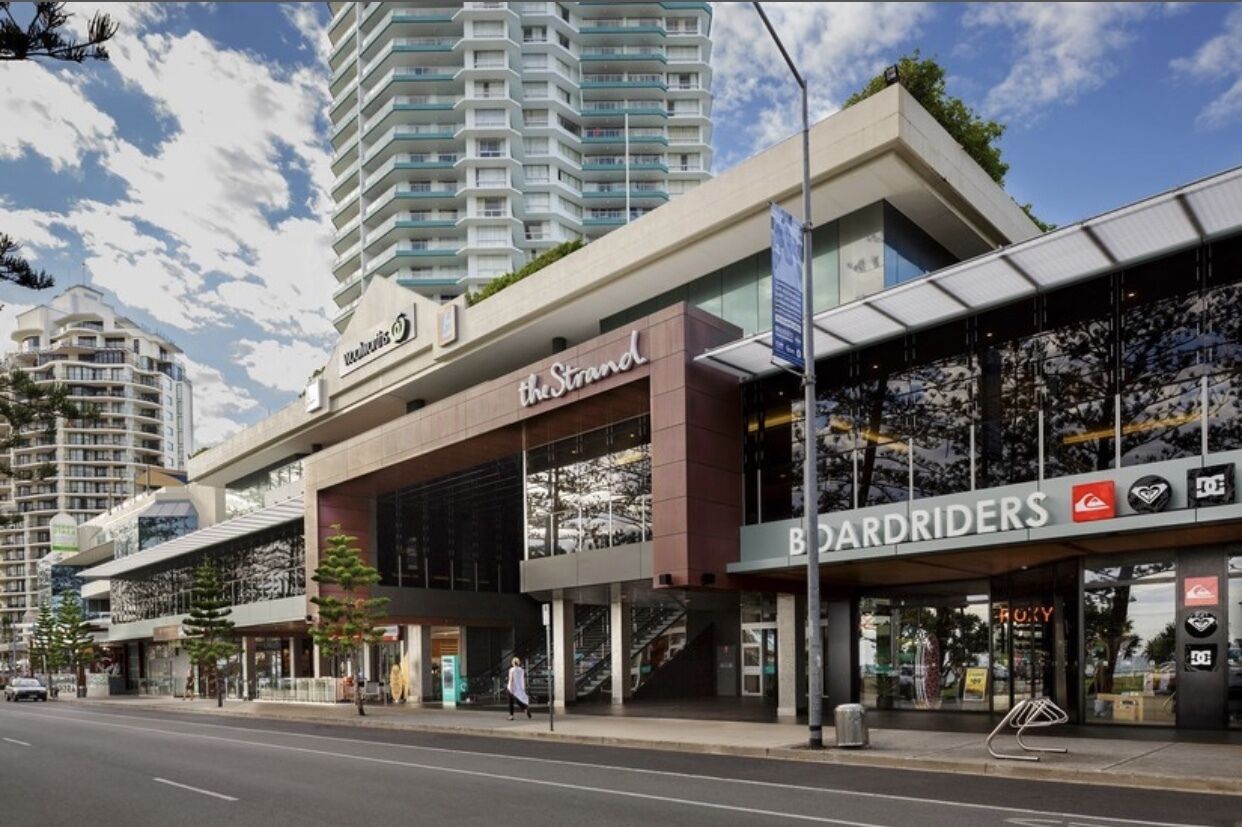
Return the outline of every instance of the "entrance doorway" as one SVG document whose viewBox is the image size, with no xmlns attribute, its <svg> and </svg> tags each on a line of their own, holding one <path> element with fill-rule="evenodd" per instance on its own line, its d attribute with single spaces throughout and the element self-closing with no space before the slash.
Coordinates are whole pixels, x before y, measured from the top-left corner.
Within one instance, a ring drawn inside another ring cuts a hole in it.
<svg viewBox="0 0 1242 827">
<path fill-rule="evenodd" d="M 1077 561 L 1069 561 L 1024 571 L 1013 572 L 993 581 L 991 693 L 993 712 L 1004 712 L 1023 699 L 1048 697 L 1074 718 L 1077 712 L 1078 678 L 1078 661 L 1075 653 L 1078 636 L 1077 589 L 1078 584 Z"/>
<path fill-rule="evenodd" d="M 760 697 L 774 700 L 777 696 L 777 631 L 775 622 L 742 623 L 741 633 L 742 677 L 741 694 L 745 697 Z"/>
</svg>

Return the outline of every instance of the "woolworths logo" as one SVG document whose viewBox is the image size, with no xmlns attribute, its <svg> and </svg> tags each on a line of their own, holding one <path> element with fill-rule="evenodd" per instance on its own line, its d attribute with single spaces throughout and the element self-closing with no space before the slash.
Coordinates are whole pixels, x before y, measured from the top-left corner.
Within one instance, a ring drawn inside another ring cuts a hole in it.
<svg viewBox="0 0 1242 827">
<path fill-rule="evenodd" d="M 382 328 L 375 330 L 366 338 L 342 353 L 341 358 L 340 374 L 344 375 L 366 364 L 392 347 L 403 343 L 414 336 L 413 308 L 409 310 L 398 313 L 391 323 Z"/>
</svg>

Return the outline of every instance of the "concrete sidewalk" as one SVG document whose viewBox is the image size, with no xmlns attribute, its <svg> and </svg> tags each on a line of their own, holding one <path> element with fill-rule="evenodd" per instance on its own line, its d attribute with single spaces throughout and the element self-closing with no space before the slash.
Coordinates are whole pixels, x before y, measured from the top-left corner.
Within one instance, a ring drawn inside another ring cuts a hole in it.
<svg viewBox="0 0 1242 827">
<path fill-rule="evenodd" d="M 985 734 L 871 728 L 869 750 L 828 749 L 815 752 L 805 749 L 806 726 L 796 724 L 558 714 L 554 732 L 549 732 L 547 713 L 508 722 L 504 711 L 405 706 L 368 706 L 366 717 L 359 717 L 351 704 L 332 705 L 229 701 L 219 710 L 213 700 L 184 701 L 174 698 L 122 697 L 106 699 L 61 699 L 75 705 L 160 711 L 491 737 L 551 740 L 563 742 L 921 770 L 989 775 L 1040 780 L 1242 795 L 1242 746 L 1145 740 L 1058 737 L 1053 729 L 1048 737 L 1026 737 L 1031 745 L 1068 747 L 1068 754 L 1043 753 L 1039 762 L 995 760 L 984 747 Z M 1021 754 L 1012 737 L 1000 736 L 996 749 L 1007 754 Z M 827 727 L 824 740 L 832 744 L 833 731 Z"/>
</svg>

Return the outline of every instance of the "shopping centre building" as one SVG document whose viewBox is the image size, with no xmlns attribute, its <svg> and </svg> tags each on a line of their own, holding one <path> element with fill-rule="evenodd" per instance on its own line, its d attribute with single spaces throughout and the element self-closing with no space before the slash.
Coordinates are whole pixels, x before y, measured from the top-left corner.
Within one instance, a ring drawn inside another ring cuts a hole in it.
<svg viewBox="0 0 1242 827">
<path fill-rule="evenodd" d="M 826 645 L 824 701 L 943 714 L 1001 713 L 1021 698 L 1048 694 L 1077 721 L 1215 728 L 1242 726 L 1242 508 L 1234 493 L 1242 446 L 1236 399 L 1242 388 L 1242 170 L 1234 170 L 1044 235 L 904 90 L 893 87 L 814 126 L 811 136 L 820 526 L 815 539 L 801 534 L 803 408 L 797 379 L 770 366 L 769 203 L 797 208 L 802 174 L 799 140 L 786 141 L 483 301 L 439 305 L 387 279 L 371 284 L 324 368 L 296 403 L 190 460 L 193 485 L 223 489 L 223 520 L 83 572 L 111 582 L 113 643 L 127 647 L 127 679 L 136 690 L 180 656 L 180 623 L 193 566 L 206 555 L 222 562 L 243 640 L 245 684 L 276 698 L 333 669 L 307 636 L 323 539 L 342 527 L 382 575 L 372 594 L 389 598 L 389 641 L 368 651 L 364 672 L 373 681 L 401 663 L 415 699 L 438 700 L 440 658 L 456 654 L 468 701 L 487 702 L 511 653 L 528 657 L 536 682 L 546 672 L 540 604 L 550 605 L 558 704 L 733 698 L 738 710 L 793 716 L 806 702 L 805 553 L 819 554 Z"/>
</svg>

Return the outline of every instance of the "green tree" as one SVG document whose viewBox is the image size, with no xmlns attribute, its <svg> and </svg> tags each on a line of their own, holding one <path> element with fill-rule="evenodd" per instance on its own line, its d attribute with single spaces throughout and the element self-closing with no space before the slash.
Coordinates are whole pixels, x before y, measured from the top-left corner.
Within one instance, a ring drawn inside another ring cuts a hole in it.
<svg viewBox="0 0 1242 827">
<path fill-rule="evenodd" d="M 80 63 L 88 59 L 109 60 L 109 55 L 104 44 L 115 36 L 118 26 L 110 15 L 98 12 L 88 21 L 86 40 L 78 40 L 64 31 L 70 16 L 66 11 L 66 2 L 34 2 L 34 14 L 26 26 L 22 26 L 13 15 L 10 2 L 0 2 L 0 61 L 13 61 L 40 58 Z"/>
<path fill-rule="evenodd" d="M 63 655 L 60 632 L 54 612 L 49 602 L 45 600 L 40 606 L 30 644 L 30 666 L 32 674 L 38 664 L 45 676 L 49 695 L 52 689 L 52 673 L 60 667 Z"/>
<path fill-rule="evenodd" d="M 998 143 L 1006 129 L 1005 125 L 979 115 L 959 98 L 948 95 L 945 84 L 945 70 L 934 58 L 922 58 L 919 49 L 901 58 L 897 62 L 899 82 L 937 121 L 998 185 L 1002 186 L 1010 165 L 1003 161 Z M 849 97 L 844 104 L 846 108 L 884 90 L 889 84 L 882 72 L 870 80 L 858 91 Z M 1043 232 L 1056 227 L 1038 220 L 1029 204 L 1019 205 Z"/>
<path fill-rule="evenodd" d="M 208 670 L 214 683 L 218 707 L 223 705 L 224 689 L 219 666 L 220 662 L 231 656 L 237 649 L 233 622 L 230 618 L 231 611 L 217 567 L 210 560 L 205 560 L 195 569 L 190 615 L 182 624 L 187 637 L 186 647 L 191 659 L 199 668 Z"/>
<path fill-rule="evenodd" d="M 0 281 L 7 281 L 22 287 L 33 289 L 45 289 L 53 286 L 54 280 L 46 271 L 35 269 L 20 255 L 21 245 L 6 234 L 0 233 Z"/>
<path fill-rule="evenodd" d="M 57 613 L 57 624 L 62 662 L 71 667 L 75 678 L 75 696 L 81 697 L 85 696 L 85 669 L 94 654 L 94 641 L 90 628 L 90 623 L 83 610 L 80 599 L 75 595 L 63 595 Z"/>
<path fill-rule="evenodd" d="M 383 617 L 389 599 L 369 597 L 369 587 L 379 582 L 381 574 L 362 559 L 360 550 L 354 546 L 356 538 L 343 533 L 340 524 L 334 524 L 313 579 L 322 586 L 330 587 L 311 600 L 319 608 L 319 615 L 311 629 L 312 636 L 326 654 L 348 658 L 353 664 L 354 692 L 358 714 L 365 715 L 363 703 L 363 687 L 359 680 L 363 647 L 380 643 L 383 631 L 377 628 L 377 621 Z"/>
</svg>

